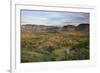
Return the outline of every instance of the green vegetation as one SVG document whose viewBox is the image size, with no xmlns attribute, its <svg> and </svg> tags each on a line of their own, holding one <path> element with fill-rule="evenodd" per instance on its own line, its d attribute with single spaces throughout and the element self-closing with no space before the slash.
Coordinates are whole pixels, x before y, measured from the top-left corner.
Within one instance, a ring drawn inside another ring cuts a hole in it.
<svg viewBox="0 0 100 73">
<path fill-rule="evenodd" d="M 84 60 L 89 59 L 89 35 L 88 33 L 80 32 L 57 32 L 53 33 L 47 32 L 22 32 L 21 41 L 21 61 L 22 63 L 29 62 L 37 62 L 58 61 L 76 60 Z"/>
</svg>

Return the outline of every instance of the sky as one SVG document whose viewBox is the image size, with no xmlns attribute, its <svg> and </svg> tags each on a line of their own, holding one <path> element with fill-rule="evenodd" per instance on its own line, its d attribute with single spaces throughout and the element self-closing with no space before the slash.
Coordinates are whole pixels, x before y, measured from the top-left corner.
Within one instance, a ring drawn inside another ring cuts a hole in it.
<svg viewBox="0 0 100 73">
<path fill-rule="evenodd" d="M 72 24 L 72 25 L 76 25 L 76 26 L 81 23 L 89 23 L 89 13 L 79 12 L 69 12 L 65 11 L 67 12 L 59 11 L 41 11 L 37 10 L 39 11 L 33 10 L 21 10 L 21 22 L 22 26 L 24 24 L 33 24 L 40 25 L 55 26 L 62 26 Z"/>
</svg>

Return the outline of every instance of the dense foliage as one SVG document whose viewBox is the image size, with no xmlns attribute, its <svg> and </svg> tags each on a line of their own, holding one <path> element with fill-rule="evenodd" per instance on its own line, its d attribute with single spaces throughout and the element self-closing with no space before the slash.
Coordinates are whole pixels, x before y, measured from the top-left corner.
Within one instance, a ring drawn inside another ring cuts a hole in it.
<svg viewBox="0 0 100 73">
<path fill-rule="evenodd" d="M 56 32 L 52 33 L 48 32 L 22 32 L 21 41 L 21 62 L 38 62 L 53 61 L 59 61 L 74 60 L 84 60 L 89 59 L 89 37 L 88 33 L 80 32 Z"/>
</svg>

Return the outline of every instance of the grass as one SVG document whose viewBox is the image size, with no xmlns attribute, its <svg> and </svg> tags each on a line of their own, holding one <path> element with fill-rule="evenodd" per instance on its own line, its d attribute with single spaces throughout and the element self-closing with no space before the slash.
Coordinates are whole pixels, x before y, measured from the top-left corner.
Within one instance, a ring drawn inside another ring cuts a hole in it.
<svg viewBox="0 0 100 73">
<path fill-rule="evenodd" d="M 53 33 L 47 32 L 22 32 L 21 39 L 21 61 L 22 63 L 29 62 L 40 62 L 55 61 L 60 61 L 75 60 L 85 60 L 89 59 L 89 35 L 88 33 L 80 32 L 57 32 Z"/>
</svg>

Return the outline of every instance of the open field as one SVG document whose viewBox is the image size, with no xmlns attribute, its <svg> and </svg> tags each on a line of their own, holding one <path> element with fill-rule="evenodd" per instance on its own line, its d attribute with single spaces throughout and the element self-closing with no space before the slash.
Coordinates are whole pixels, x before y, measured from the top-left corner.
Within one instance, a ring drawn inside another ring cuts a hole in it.
<svg viewBox="0 0 100 73">
<path fill-rule="evenodd" d="M 89 59 L 89 35 L 88 33 L 80 32 L 76 32 L 72 31 L 74 32 L 21 32 L 21 61 L 22 63 L 29 62 L 40 62 L 55 61 L 65 61 L 72 60 L 70 61 L 75 60 L 85 60 Z"/>
</svg>

